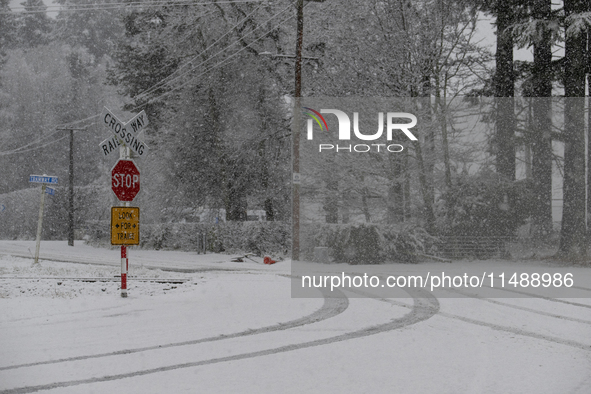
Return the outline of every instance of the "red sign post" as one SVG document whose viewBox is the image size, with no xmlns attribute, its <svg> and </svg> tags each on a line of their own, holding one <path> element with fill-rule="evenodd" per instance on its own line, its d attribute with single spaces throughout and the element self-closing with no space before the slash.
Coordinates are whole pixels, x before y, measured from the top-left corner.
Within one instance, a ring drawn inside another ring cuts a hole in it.
<svg viewBox="0 0 591 394">
<path fill-rule="evenodd" d="M 112 190 L 120 201 L 128 202 L 133 201 L 140 189 L 140 173 L 134 162 L 132 160 L 120 159 L 112 169 Z M 127 280 L 128 262 L 126 246 L 122 244 L 121 249 L 121 297 L 127 297 Z"/>
<path fill-rule="evenodd" d="M 133 201 L 140 189 L 140 173 L 134 162 L 129 159 L 131 150 L 139 157 L 143 157 L 147 150 L 145 144 L 138 139 L 138 135 L 149 123 L 146 114 L 142 111 L 127 122 L 121 122 L 106 106 L 101 116 L 104 126 L 113 132 L 115 136 L 100 143 L 102 153 L 106 156 L 113 152 L 119 150 L 120 158 L 112 170 L 112 190 L 120 201 L 124 202 L 126 208 L 137 209 L 136 222 L 128 220 L 134 218 L 124 216 L 125 212 L 120 212 L 117 218 L 113 217 L 113 208 L 112 212 L 112 245 L 114 236 L 113 231 L 113 224 L 117 230 L 125 230 L 116 234 L 119 240 L 133 240 L 132 244 L 139 244 L 139 208 L 129 208 L 129 202 Z M 114 244 L 121 244 L 121 297 L 127 297 L 127 276 L 129 260 L 126 242 L 122 244 L 118 242 Z M 135 233 L 130 229 L 136 229 Z"/>
<path fill-rule="evenodd" d="M 121 248 L 121 297 L 127 297 L 127 277 L 128 267 L 127 250 L 125 245 L 122 245 Z"/>
<path fill-rule="evenodd" d="M 120 201 L 131 202 L 136 196 L 140 189 L 140 173 L 134 162 L 132 160 L 120 159 L 112 169 L 112 190 Z"/>
</svg>

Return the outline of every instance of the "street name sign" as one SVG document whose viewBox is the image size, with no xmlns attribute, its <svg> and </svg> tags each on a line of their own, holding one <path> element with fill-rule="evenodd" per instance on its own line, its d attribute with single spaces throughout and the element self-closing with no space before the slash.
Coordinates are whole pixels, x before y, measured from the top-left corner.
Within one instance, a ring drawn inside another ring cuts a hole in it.
<svg viewBox="0 0 591 394">
<path fill-rule="evenodd" d="M 108 138 L 99 144 L 104 157 L 116 150 L 119 145 L 123 145 L 130 148 L 137 156 L 142 157 L 146 154 L 148 148 L 142 141 L 138 139 L 138 135 L 149 123 L 146 113 L 143 110 L 127 122 L 120 121 L 108 108 L 105 107 L 100 119 L 103 125 L 113 133 L 114 137 Z"/>
<path fill-rule="evenodd" d="M 45 193 L 53 196 L 54 194 L 55 196 L 55 189 L 54 189 L 50 187 L 46 187 L 45 192 Z"/>
<path fill-rule="evenodd" d="M 56 184 L 58 183 L 58 177 L 53 176 L 39 175 L 30 175 L 29 182 L 35 183 Z"/>
<path fill-rule="evenodd" d="M 111 245 L 139 245 L 140 236 L 139 235 L 139 218 L 140 212 L 139 207 L 112 207 L 111 212 Z"/>
<path fill-rule="evenodd" d="M 125 202 L 133 201 L 140 189 L 140 173 L 133 160 L 119 159 L 112 170 L 112 190 L 120 201 L 127 201 Z"/>
</svg>

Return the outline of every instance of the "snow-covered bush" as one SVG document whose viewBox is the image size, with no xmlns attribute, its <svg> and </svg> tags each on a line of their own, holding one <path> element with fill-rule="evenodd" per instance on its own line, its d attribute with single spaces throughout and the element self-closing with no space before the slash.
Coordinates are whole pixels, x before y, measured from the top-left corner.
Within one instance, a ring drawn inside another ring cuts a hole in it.
<svg viewBox="0 0 591 394">
<path fill-rule="evenodd" d="M 457 179 L 456 184 L 440 198 L 440 205 L 448 208 L 439 210 L 438 221 L 438 231 L 439 235 L 481 237 L 502 236 L 506 237 L 515 236 L 517 229 L 526 223 L 526 219 L 531 216 L 536 199 L 531 189 L 531 185 L 526 181 L 508 182 L 495 173 L 486 170 L 474 175 L 463 175 Z"/>
<path fill-rule="evenodd" d="M 332 256 L 335 261 L 346 262 L 352 264 L 378 264 L 384 262 L 385 254 L 381 252 L 381 245 L 383 243 L 376 227 L 372 226 L 358 225 L 360 226 L 353 226 L 337 229 L 329 237 L 329 247 L 332 252 Z"/>
<path fill-rule="evenodd" d="M 290 249 L 291 241 L 291 228 L 289 223 L 277 222 L 223 222 L 218 224 L 202 223 L 178 223 L 146 224 L 140 225 L 140 247 L 147 249 L 171 249 L 202 252 L 204 242 L 207 252 L 226 253 L 254 253 L 258 255 L 270 254 L 278 257 L 287 255 Z M 109 222 L 88 223 L 87 242 L 94 245 L 106 246 L 110 244 Z"/>
<path fill-rule="evenodd" d="M 339 262 L 353 264 L 378 264 L 388 262 L 416 263 L 420 254 L 430 254 L 435 253 L 434 246 L 438 239 L 431 236 L 421 227 L 413 226 L 390 226 L 371 224 L 325 224 L 306 227 L 302 232 L 303 237 L 302 250 L 305 259 L 312 260 L 314 247 L 328 247 L 330 256 L 334 262 Z"/>
</svg>

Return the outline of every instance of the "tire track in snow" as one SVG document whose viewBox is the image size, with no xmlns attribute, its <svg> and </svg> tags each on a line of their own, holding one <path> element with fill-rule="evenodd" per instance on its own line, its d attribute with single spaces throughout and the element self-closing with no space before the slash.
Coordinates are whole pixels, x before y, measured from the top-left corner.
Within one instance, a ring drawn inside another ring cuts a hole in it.
<svg viewBox="0 0 591 394">
<path fill-rule="evenodd" d="M 588 351 L 591 351 L 591 344 L 586 344 L 572 340 L 542 334 L 510 326 L 506 326 L 498 324 L 490 323 L 483 321 L 439 311 L 438 316 L 449 318 L 480 326 L 488 327 L 500 331 L 508 332 L 513 334 L 539 339 L 564 345 Z M 402 307 L 410 307 L 403 303 L 389 299 L 379 298 L 378 300 Z"/>
<path fill-rule="evenodd" d="M 137 353 L 146 351 L 211 342 L 277 331 L 285 330 L 329 319 L 342 313 L 348 308 L 349 304 L 348 298 L 340 291 L 340 294 L 329 296 L 328 291 L 323 291 L 324 301 L 323 305 L 316 311 L 308 315 L 286 322 L 254 329 L 250 329 L 231 334 L 223 334 L 217 336 L 153 346 L 131 349 L 126 349 L 113 352 L 103 353 L 65 358 L 31 363 L 0 367 L 0 371 L 29 367 L 90 359 Z"/>
<path fill-rule="evenodd" d="M 245 353 L 241 354 L 167 366 L 127 373 L 79 380 L 52 383 L 43 385 L 22 387 L 0 391 L 0 394 L 25 394 L 45 390 L 111 381 L 182 369 L 214 364 L 231 361 L 235 361 L 287 352 L 335 343 L 369 336 L 412 325 L 430 318 L 439 312 L 439 302 L 434 296 L 421 290 L 408 289 L 408 293 L 412 296 L 414 302 L 409 313 L 402 317 L 393 319 L 389 322 L 376 325 L 332 337 L 289 345 L 282 346 L 270 349 Z"/>
<path fill-rule="evenodd" d="M 526 311 L 544 316 L 552 317 L 558 319 L 571 321 L 579 323 L 591 325 L 591 321 L 560 315 L 531 308 L 507 303 L 499 301 L 495 299 L 484 298 L 472 293 L 465 292 L 455 289 L 445 289 L 448 291 L 460 294 L 470 298 L 475 299 L 509 308 Z"/>
<path fill-rule="evenodd" d="M 532 331 L 524 330 L 519 328 L 497 324 L 487 322 L 439 311 L 437 315 L 458 320 L 475 325 L 487 327 L 500 331 L 508 332 L 514 334 L 552 342 L 588 351 L 591 351 L 591 344 L 586 344 L 572 340 L 537 333 Z M 409 308 L 411 308 L 411 306 L 403 302 L 385 298 L 373 298 L 380 301 L 389 303 L 393 305 Z M 355 290 L 349 290 L 367 297 L 372 297 L 371 293 Z M 572 318 L 576 321 L 587 324 L 591 324 L 591 322 Z M 554 301 L 556 300 L 548 297 L 542 297 L 548 301 Z M 545 314 L 544 312 L 536 311 L 541 314 Z M 480 299 L 483 301 L 488 301 L 485 299 Z M 532 308 L 531 312 L 535 312 Z M 525 310 L 529 309 L 524 307 Z M 505 303 L 497 302 L 501 304 Z"/>
<path fill-rule="evenodd" d="M 518 335 L 539 339 L 564 345 L 588 351 L 591 351 L 591 344 L 586 344 L 572 340 L 542 334 L 531 331 L 521 329 L 514 327 L 501 325 L 482 321 L 444 312 L 440 312 L 439 315 L 445 317 L 480 326 L 488 327 L 500 331 L 502 331 Z"/>
<path fill-rule="evenodd" d="M 497 290 L 514 293 L 524 295 L 533 298 L 543 299 L 548 301 L 566 304 L 584 308 L 588 308 L 591 309 L 591 305 L 587 304 L 579 303 L 546 296 L 539 295 L 534 293 L 527 292 L 514 289 L 501 288 L 486 286 L 482 286 L 487 288 Z"/>
</svg>

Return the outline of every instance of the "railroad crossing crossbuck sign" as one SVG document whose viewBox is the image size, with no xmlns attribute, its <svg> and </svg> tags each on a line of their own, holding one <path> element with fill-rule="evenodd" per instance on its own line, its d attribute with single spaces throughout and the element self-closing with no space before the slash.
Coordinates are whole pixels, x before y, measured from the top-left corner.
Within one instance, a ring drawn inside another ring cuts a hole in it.
<svg viewBox="0 0 591 394">
<path fill-rule="evenodd" d="M 140 211 L 138 207 L 112 207 L 111 212 L 111 245 L 139 245 L 139 217 Z"/>
<path fill-rule="evenodd" d="M 105 157 L 114 151 L 118 151 L 117 147 L 121 145 L 128 147 L 139 157 L 143 157 L 147 152 L 148 148 L 138 137 L 140 131 L 144 129 L 149 123 L 146 113 L 142 111 L 127 122 L 125 123 L 120 121 L 109 109 L 105 107 L 100 119 L 101 123 L 115 135 L 107 139 L 100 143 L 101 152 Z"/>
<path fill-rule="evenodd" d="M 140 173 L 134 162 L 132 160 L 120 159 L 115 165 L 112 170 L 112 190 L 120 201 L 131 202 L 136 196 L 140 189 Z"/>
</svg>

